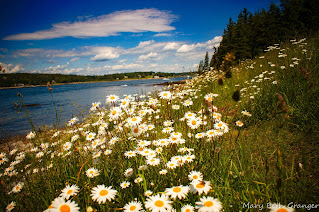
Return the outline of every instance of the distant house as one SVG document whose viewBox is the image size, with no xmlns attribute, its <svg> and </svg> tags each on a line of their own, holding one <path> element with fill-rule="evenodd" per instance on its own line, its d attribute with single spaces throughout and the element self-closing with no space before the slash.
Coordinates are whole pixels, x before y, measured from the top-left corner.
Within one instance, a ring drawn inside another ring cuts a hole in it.
<svg viewBox="0 0 319 212">
<path fill-rule="evenodd" d="M 158 76 L 154 76 L 154 78 L 158 79 L 160 77 Z"/>
<path fill-rule="evenodd" d="M 129 78 L 127 77 L 129 76 L 124 76 L 125 79 Z"/>
</svg>

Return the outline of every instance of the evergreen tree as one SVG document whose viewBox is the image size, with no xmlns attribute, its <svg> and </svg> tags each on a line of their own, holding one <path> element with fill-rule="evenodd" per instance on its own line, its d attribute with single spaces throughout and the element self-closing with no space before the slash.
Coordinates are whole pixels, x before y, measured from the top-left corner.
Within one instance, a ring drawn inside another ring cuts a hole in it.
<svg viewBox="0 0 319 212">
<path fill-rule="evenodd" d="M 205 71 L 209 70 L 209 59 L 208 52 L 206 52 L 205 58 L 203 66 L 203 71 Z"/>
</svg>

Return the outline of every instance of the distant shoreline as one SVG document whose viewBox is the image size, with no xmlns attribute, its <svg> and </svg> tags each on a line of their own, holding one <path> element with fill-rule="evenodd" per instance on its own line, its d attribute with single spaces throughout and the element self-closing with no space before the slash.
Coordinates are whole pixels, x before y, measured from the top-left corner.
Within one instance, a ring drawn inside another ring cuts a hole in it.
<svg viewBox="0 0 319 212">
<path fill-rule="evenodd" d="M 79 82 L 61 83 L 55 83 L 50 86 L 54 86 L 63 85 L 72 84 L 76 84 L 93 83 L 107 82 L 122 81 L 140 80 L 150 80 L 154 79 L 154 80 L 158 79 L 173 78 L 186 77 L 184 76 L 171 76 L 173 77 L 168 77 L 150 78 L 134 78 L 128 79 L 114 80 L 96 81 Z M 43 87 L 47 86 L 46 84 L 44 85 L 26 85 L 22 86 L 4 87 L 0 87 L 0 89 L 8 89 L 25 88 L 39 87 Z M 169 82 L 164 82 L 166 83 L 156 84 L 157 85 L 164 85 L 168 83 Z"/>
</svg>

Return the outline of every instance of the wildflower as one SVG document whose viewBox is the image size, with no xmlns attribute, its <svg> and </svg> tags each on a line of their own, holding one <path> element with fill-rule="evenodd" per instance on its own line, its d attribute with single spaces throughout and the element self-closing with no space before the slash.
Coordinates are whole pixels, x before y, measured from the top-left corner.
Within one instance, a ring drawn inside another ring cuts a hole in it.
<svg viewBox="0 0 319 212">
<path fill-rule="evenodd" d="M 132 175 L 133 173 L 133 169 L 132 168 L 128 168 L 124 173 L 125 176 L 128 177 Z"/>
<path fill-rule="evenodd" d="M 195 138 L 199 139 L 205 137 L 206 135 L 206 133 L 197 133 L 195 136 Z"/>
<path fill-rule="evenodd" d="M 152 191 L 148 190 L 144 192 L 144 195 L 148 197 L 152 195 L 154 193 Z"/>
<path fill-rule="evenodd" d="M 170 132 L 174 131 L 174 128 L 172 127 L 167 127 L 163 129 L 162 132 L 165 133 L 172 133 Z"/>
<path fill-rule="evenodd" d="M 97 151 L 99 152 L 93 153 L 93 159 L 100 157 L 101 153 L 101 151 Z"/>
<path fill-rule="evenodd" d="M 122 115 L 122 111 L 120 107 L 114 107 L 111 109 L 110 110 L 109 118 L 114 120 L 121 116 Z"/>
<path fill-rule="evenodd" d="M 36 154 L 36 158 L 40 158 L 45 154 L 42 152 L 43 151 L 39 152 Z"/>
<path fill-rule="evenodd" d="M 66 151 L 67 151 L 72 147 L 72 143 L 70 142 L 66 142 L 63 146 L 63 150 Z"/>
<path fill-rule="evenodd" d="M 185 100 L 183 103 L 183 105 L 187 107 L 193 105 L 193 101 L 191 100 Z"/>
<path fill-rule="evenodd" d="M 128 203 L 123 207 L 124 211 L 125 212 L 137 212 L 142 211 L 143 207 L 142 209 L 142 204 L 140 202 L 134 201 L 132 201 Z"/>
<path fill-rule="evenodd" d="M 295 211 L 294 208 L 285 206 L 277 203 L 273 203 L 275 204 L 270 204 L 270 207 L 267 209 L 270 209 L 270 212 L 293 212 Z"/>
<path fill-rule="evenodd" d="M 15 205 L 16 207 L 16 202 L 12 201 L 6 208 L 6 211 L 12 211 L 10 210 L 14 209 Z"/>
<path fill-rule="evenodd" d="M 150 196 L 146 201 L 145 204 L 145 208 L 149 209 L 153 212 L 162 212 L 173 209 L 172 208 L 171 203 L 173 202 L 171 201 L 170 201 L 166 195 L 162 194 L 163 195 L 158 194 L 154 196 Z"/>
<path fill-rule="evenodd" d="M 121 101 L 120 107 L 123 108 L 127 108 L 129 105 L 130 101 L 126 99 L 122 100 Z"/>
<path fill-rule="evenodd" d="M 104 155 L 110 155 L 112 152 L 112 150 L 110 149 L 108 149 L 104 151 Z"/>
<path fill-rule="evenodd" d="M 140 129 L 140 127 L 136 125 L 137 126 L 133 126 L 131 129 L 131 132 L 132 136 L 137 137 L 142 134 L 142 129 Z"/>
<path fill-rule="evenodd" d="M 100 171 L 94 168 L 89 168 L 86 172 L 87 177 L 88 177 L 92 178 L 97 176 L 101 173 L 98 172 Z"/>
<path fill-rule="evenodd" d="M 195 171 L 191 171 L 188 176 L 188 177 L 190 181 L 195 181 L 193 180 L 198 181 L 199 181 L 203 180 L 203 176 L 201 172 Z"/>
<path fill-rule="evenodd" d="M 67 125 L 70 126 L 74 125 L 79 119 L 76 117 L 73 118 L 69 121 Z"/>
<path fill-rule="evenodd" d="M 242 121 L 238 120 L 237 122 L 236 120 L 236 126 L 241 127 L 244 125 Z"/>
<path fill-rule="evenodd" d="M 170 169 L 173 169 L 177 167 L 178 165 L 179 164 L 175 161 L 170 161 L 166 163 L 166 167 Z"/>
<path fill-rule="evenodd" d="M 123 181 L 120 185 L 122 189 L 126 188 L 130 186 L 130 182 L 126 181 Z"/>
<path fill-rule="evenodd" d="M 112 95 L 106 96 L 106 103 L 111 102 L 117 102 L 115 101 L 119 100 L 119 96 L 118 96 L 114 94 L 115 95 Z"/>
<path fill-rule="evenodd" d="M 250 113 L 245 110 L 241 112 L 242 114 L 250 117 L 252 116 Z"/>
<path fill-rule="evenodd" d="M 228 125 L 225 123 L 221 121 L 219 122 L 215 124 L 214 123 L 214 128 L 218 130 L 221 130 L 225 133 L 229 132 L 228 131 Z"/>
<path fill-rule="evenodd" d="M 107 187 L 106 188 L 104 184 L 103 185 L 99 185 L 93 188 L 92 189 L 91 193 L 92 199 L 98 202 L 99 204 L 107 202 L 106 201 L 106 200 L 110 201 L 116 197 L 117 191 L 113 189 L 112 190 L 112 186 Z"/>
<path fill-rule="evenodd" d="M 148 158 L 146 161 L 147 164 L 153 166 L 159 165 L 160 163 L 160 159 L 156 158 Z"/>
<path fill-rule="evenodd" d="M 163 122 L 163 126 L 168 127 L 172 126 L 172 125 L 174 122 L 170 120 L 167 120 Z"/>
<path fill-rule="evenodd" d="M 92 104 L 92 108 L 91 106 L 90 111 L 95 111 L 98 107 L 99 109 L 99 107 L 101 103 L 102 102 L 95 102 L 93 103 Z"/>
<path fill-rule="evenodd" d="M 136 151 L 127 151 L 124 153 L 124 157 L 125 156 L 129 158 L 136 156 Z"/>
<path fill-rule="evenodd" d="M 96 135 L 96 133 L 92 132 L 91 132 L 87 134 L 86 139 L 86 140 L 90 141 L 94 139 Z"/>
<path fill-rule="evenodd" d="M 28 139 L 36 138 L 35 137 L 35 133 L 34 132 L 30 132 L 26 137 Z"/>
<path fill-rule="evenodd" d="M 135 183 L 139 183 L 143 181 L 144 180 L 140 177 L 139 177 L 135 179 L 134 180 Z"/>
<path fill-rule="evenodd" d="M 79 191 L 79 187 L 76 185 L 71 185 L 73 186 L 68 185 L 60 192 L 63 192 L 59 195 L 62 197 L 66 199 L 68 199 L 72 196 L 77 194 Z"/>
<path fill-rule="evenodd" d="M 138 116 L 133 116 L 135 117 L 128 118 L 127 122 L 131 125 L 134 126 L 134 125 L 138 125 L 142 120 L 142 118 Z"/>
<path fill-rule="evenodd" d="M 198 118 L 195 117 L 193 118 L 188 119 L 187 124 L 191 129 L 196 129 L 200 126 L 201 122 L 202 121 Z"/>
<path fill-rule="evenodd" d="M 199 202 L 196 202 L 196 207 L 198 210 L 198 212 L 218 212 L 222 210 L 222 204 L 218 199 L 211 197 L 207 196 L 209 197 L 202 197 Z"/>
<path fill-rule="evenodd" d="M 186 205 L 185 205 L 181 208 L 181 212 L 194 212 L 194 207 L 188 204 Z"/>
<path fill-rule="evenodd" d="M 189 111 L 187 112 L 186 112 L 184 116 L 186 119 L 195 118 L 195 114 Z"/>
<path fill-rule="evenodd" d="M 50 211 L 53 212 L 60 212 L 64 211 L 75 212 L 80 211 L 80 207 L 79 209 L 78 204 L 73 201 L 69 200 L 66 203 L 65 200 L 62 198 L 57 197 L 52 203 L 52 207 Z"/>
<path fill-rule="evenodd" d="M 172 105 L 172 109 L 177 110 L 181 109 L 180 108 L 180 106 L 178 105 Z"/>
<path fill-rule="evenodd" d="M 22 189 L 24 185 L 24 183 L 23 182 L 19 182 L 16 186 L 15 185 L 11 192 L 16 193 L 20 192 Z"/>
<path fill-rule="evenodd" d="M 183 157 L 183 161 L 188 162 L 188 163 L 193 162 L 194 158 L 195 160 L 195 155 L 186 155 L 184 156 Z"/>
<path fill-rule="evenodd" d="M 173 94 L 169 91 L 163 91 L 159 93 L 160 98 L 165 99 L 171 99 L 172 95 Z"/>
<path fill-rule="evenodd" d="M 8 161 L 8 158 L 4 157 L 1 159 L 0 157 L 0 165 L 1 165 Z"/>
<path fill-rule="evenodd" d="M 168 171 L 166 169 L 162 169 L 162 170 L 158 172 L 162 175 L 166 175 Z"/>
<path fill-rule="evenodd" d="M 193 181 L 192 183 L 191 181 L 190 190 L 194 193 L 198 193 L 200 195 L 203 193 L 207 194 L 210 190 L 211 189 L 210 182 L 211 181 Z"/>
<path fill-rule="evenodd" d="M 170 196 L 171 198 L 175 200 L 178 197 L 180 199 L 186 198 L 185 197 L 189 191 L 189 187 L 188 186 L 184 186 L 180 185 L 181 186 L 175 186 L 171 188 L 166 188 L 165 193 L 166 191 L 166 195 Z"/>
</svg>

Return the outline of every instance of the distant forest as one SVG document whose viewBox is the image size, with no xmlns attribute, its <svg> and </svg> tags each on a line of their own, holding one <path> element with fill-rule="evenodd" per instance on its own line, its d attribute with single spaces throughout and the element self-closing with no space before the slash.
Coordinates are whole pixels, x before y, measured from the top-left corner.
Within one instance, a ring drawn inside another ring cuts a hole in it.
<svg viewBox="0 0 319 212">
<path fill-rule="evenodd" d="M 56 83 L 61 83 L 84 82 L 107 81 L 117 80 L 130 79 L 139 79 L 152 78 L 156 76 L 161 77 L 172 77 L 185 76 L 193 74 L 192 72 L 175 73 L 149 72 L 131 72 L 133 73 L 128 73 L 114 74 L 98 76 L 69 75 L 59 74 L 38 74 L 26 73 L 22 73 L 0 74 L 0 87 L 7 87 L 35 85 L 45 85 L 49 82 L 54 85 Z"/>
<path fill-rule="evenodd" d="M 280 42 L 295 38 L 299 38 L 316 33 L 318 34 L 319 26 L 319 0 L 281 0 L 280 7 L 273 3 L 271 3 L 268 10 L 263 9 L 252 14 L 245 7 L 238 16 L 237 21 L 234 21 L 230 18 L 226 28 L 224 32 L 222 41 L 219 47 L 215 48 L 215 52 L 210 61 L 207 52 L 204 60 L 200 61 L 198 71 L 200 73 L 212 67 L 218 70 L 222 64 L 227 54 L 234 58 L 236 62 L 247 59 L 251 59 L 262 53 L 267 47 Z"/>
</svg>

